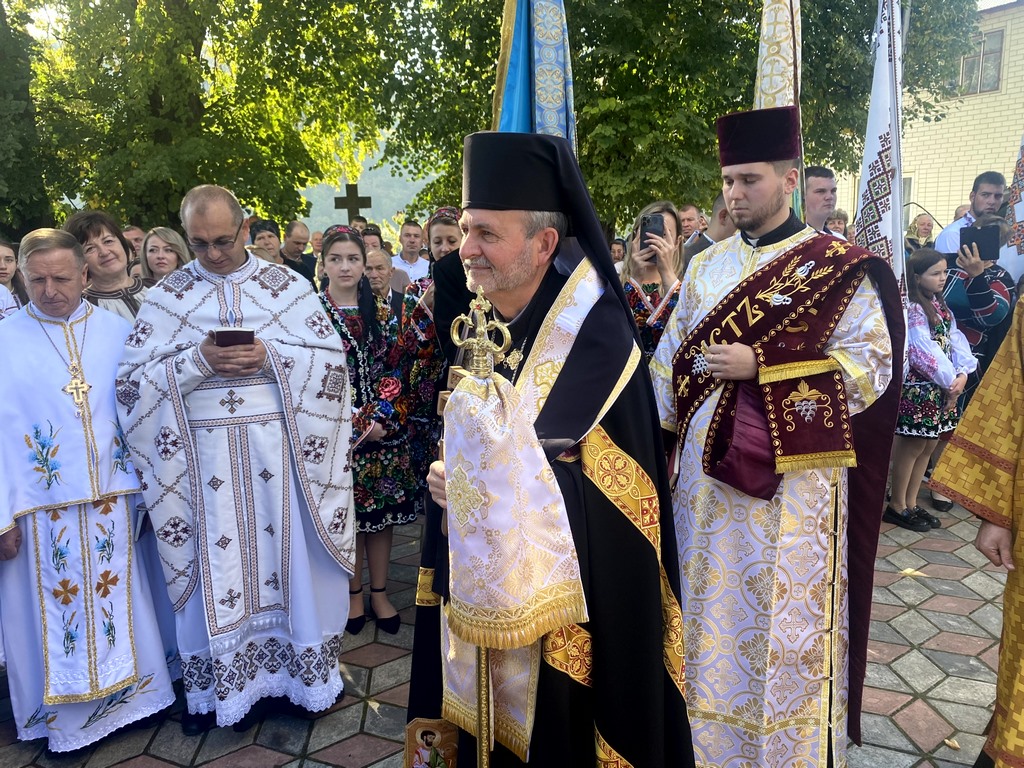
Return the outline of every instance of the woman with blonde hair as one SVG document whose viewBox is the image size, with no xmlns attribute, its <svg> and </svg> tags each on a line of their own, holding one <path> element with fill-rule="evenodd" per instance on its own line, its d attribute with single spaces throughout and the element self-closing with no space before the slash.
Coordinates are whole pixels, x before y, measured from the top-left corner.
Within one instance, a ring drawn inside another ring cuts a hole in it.
<svg viewBox="0 0 1024 768">
<path fill-rule="evenodd" d="M 678 302 L 681 284 L 682 262 L 681 238 L 678 233 L 678 215 L 676 207 L 670 201 L 657 201 L 646 206 L 637 217 L 628 245 L 627 254 L 622 263 L 621 277 L 625 293 L 641 336 L 646 360 L 650 360 L 659 341 L 667 319 Z M 642 223 L 652 218 L 661 218 L 663 234 L 646 233 L 644 243 L 640 242 Z"/>
<path fill-rule="evenodd" d="M 172 229 L 160 226 L 152 228 L 145 236 L 142 247 L 142 252 L 139 256 L 141 260 L 142 276 L 155 282 L 192 260 L 191 254 L 184 239 Z"/>
</svg>

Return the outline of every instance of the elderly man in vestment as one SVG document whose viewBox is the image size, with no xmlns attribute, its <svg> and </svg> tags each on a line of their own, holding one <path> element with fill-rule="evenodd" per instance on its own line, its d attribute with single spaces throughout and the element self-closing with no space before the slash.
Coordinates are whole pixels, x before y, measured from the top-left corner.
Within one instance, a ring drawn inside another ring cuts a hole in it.
<svg viewBox="0 0 1024 768">
<path fill-rule="evenodd" d="M 174 701 L 165 650 L 146 573 L 145 553 L 136 541 L 139 482 L 117 421 L 114 395 L 117 366 L 131 323 L 82 299 L 87 269 L 82 248 L 72 234 L 43 228 L 27 235 L 20 243 L 20 267 L 32 303 L 0 324 L 0 419 L 5 431 L 0 447 L 4 467 L 0 487 L 0 620 L 15 724 L 19 739 L 47 738 L 50 751 L 70 751 L 89 745 L 115 730 L 161 710 Z"/>
<path fill-rule="evenodd" d="M 1010 328 L 932 475 L 931 486 L 957 502 L 981 519 L 975 545 L 995 566 L 1004 566 L 1008 570 L 1004 595 L 1002 635 L 994 716 L 983 751 L 975 764 L 976 768 L 1010 768 L 1024 764 L 1024 688 L 1022 684 L 1024 649 L 1024 541 L 1021 535 L 1023 507 L 1020 502 L 1024 479 L 1024 312 L 1018 305 Z"/>
<path fill-rule="evenodd" d="M 683 694 L 682 630 L 672 522 L 660 513 L 669 507 L 666 467 L 659 453 L 656 415 L 637 334 L 594 209 L 568 141 L 538 134 L 478 133 L 465 139 L 461 258 L 470 288 L 483 290 L 494 307 L 493 319 L 507 322 L 511 345 L 490 381 L 467 377 L 453 392 L 444 413 L 444 461 L 433 463 L 428 480 L 433 498 L 445 508 L 450 564 L 442 621 L 443 717 L 463 729 L 458 764 L 474 765 L 476 645 L 491 648 L 495 748 L 491 765 L 627 765 L 643 768 L 693 765 Z"/>
<path fill-rule="evenodd" d="M 873 567 L 901 373 L 898 359 L 904 331 L 898 291 L 891 267 L 871 253 L 803 225 L 787 204 L 799 178 L 799 118 L 795 107 L 732 114 L 719 120 L 718 132 L 724 196 L 740 232 L 697 255 L 688 267 L 683 296 L 669 321 L 651 365 L 660 416 L 678 479 L 673 494 L 683 598 L 688 707 L 698 764 L 710 768 L 757 766 L 816 768 L 845 765 L 847 738 L 859 742 L 860 697 L 865 669 Z"/>
<path fill-rule="evenodd" d="M 226 189 L 206 184 L 190 191 L 181 202 L 181 219 L 196 260 L 169 275 L 150 291 L 125 346 L 117 395 L 122 424 L 143 480 L 143 493 L 158 541 L 168 592 L 174 608 L 188 710 L 182 728 L 194 732 L 208 725 L 213 712 L 218 725 L 248 726 L 247 712 L 263 697 L 285 696 L 295 705 L 317 712 L 332 705 L 343 688 L 337 662 L 349 603 L 337 596 L 352 574 L 354 524 L 349 454 L 351 411 L 345 351 L 308 282 L 292 270 L 251 257 L 245 250 L 246 220 L 236 198 Z"/>
</svg>

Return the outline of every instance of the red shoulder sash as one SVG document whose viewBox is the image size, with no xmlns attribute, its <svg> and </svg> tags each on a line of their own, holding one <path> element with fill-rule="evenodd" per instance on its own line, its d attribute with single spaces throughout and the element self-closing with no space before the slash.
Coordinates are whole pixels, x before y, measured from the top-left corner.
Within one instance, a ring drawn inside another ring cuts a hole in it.
<svg viewBox="0 0 1024 768">
<path fill-rule="evenodd" d="M 796 245 L 740 283 L 702 319 L 681 345 L 673 359 L 673 382 L 676 400 L 677 439 L 682 440 L 697 409 L 721 383 L 725 387 L 711 422 L 704 453 L 705 472 L 723 454 L 732 433 L 730 420 L 735 416 L 738 382 L 716 380 L 708 369 L 704 351 L 709 344 L 743 343 L 754 348 L 760 369 L 756 385 L 763 396 L 777 472 L 824 466 L 852 466 L 856 464 L 843 381 L 838 363 L 821 352 L 867 271 L 867 262 L 878 257 L 865 250 L 821 233 Z"/>
</svg>

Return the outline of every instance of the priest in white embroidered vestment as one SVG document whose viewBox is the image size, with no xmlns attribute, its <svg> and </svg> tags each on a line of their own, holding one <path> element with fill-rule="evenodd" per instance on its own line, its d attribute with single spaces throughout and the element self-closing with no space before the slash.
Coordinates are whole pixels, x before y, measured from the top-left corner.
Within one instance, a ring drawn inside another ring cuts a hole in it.
<svg viewBox="0 0 1024 768">
<path fill-rule="evenodd" d="M 30 233 L 20 244 L 20 265 L 32 303 L 0 323 L 0 422 L 4 427 L 0 456 L 4 469 L 0 481 L 0 616 L 14 718 L 20 740 L 46 737 L 51 751 L 71 751 L 92 743 L 119 728 L 163 709 L 175 700 L 144 561 L 147 554 L 135 541 L 138 481 L 116 419 L 114 383 L 124 340 L 132 328 L 126 320 L 82 300 L 86 267 L 81 245 L 67 232 L 45 229 Z"/>
<path fill-rule="evenodd" d="M 332 705 L 343 688 L 337 662 L 350 601 L 341 597 L 352 574 L 354 513 L 348 460 L 351 429 L 348 380 L 344 347 L 306 281 L 289 269 L 248 256 L 244 246 L 248 230 L 241 207 L 229 190 L 205 184 L 190 191 L 181 202 L 181 218 L 196 260 L 169 275 L 150 291 L 127 341 L 118 381 L 118 406 L 124 430 L 143 480 L 142 491 L 158 541 L 168 592 L 174 607 L 187 703 L 190 714 L 215 713 L 218 726 L 237 723 L 261 697 L 287 696 L 294 704 L 316 712 Z M 227 328 L 236 336 L 255 331 L 249 343 L 209 336 L 217 328 Z"/>
</svg>

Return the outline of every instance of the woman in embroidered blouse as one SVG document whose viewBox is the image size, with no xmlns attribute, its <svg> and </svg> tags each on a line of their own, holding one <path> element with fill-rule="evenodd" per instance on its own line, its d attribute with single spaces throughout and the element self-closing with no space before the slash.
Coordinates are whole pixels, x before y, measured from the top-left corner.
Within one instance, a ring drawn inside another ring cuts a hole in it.
<svg viewBox="0 0 1024 768">
<path fill-rule="evenodd" d="M 78 211 L 65 221 L 63 229 L 71 234 L 82 244 L 88 267 L 89 282 L 83 296 L 91 303 L 113 312 L 133 322 L 140 308 L 146 292 L 152 281 L 131 277 L 128 272 L 129 262 L 135 255 L 133 248 L 124 236 L 118 223 L 113 217 L 102 211 Z"/>
<path fill-rule="evenodd" d="M 364 627 L 367 615 L 363 600 L 362 569 L 364 548 L 370 576 L 370 616 L 376 618 L 379 629 L 394 635 L 401 625 L 398 613 L 387 597 L 386 588 L 394 526 L 415 520 L 413 500 L 417 483 L 411 471 L 408 444 L 404 425 L 406 404 L 403 395 L 402 350 L 398 342 L 398 322 L 375 297 L 364 274 L 365 247 L 359 234 L 349 227 L 335 226 L 325 232 L 322 251 L 329 284 L 319 296 L 347 351 L 352 396 L 354 445 L 352 460 L 357 529 L 355 575 L 350 583 L 350 616 L 346 631 L 356 634 Z"/>
<path fill-rule="evenodd" d="M 29 300 L 21 274 L 18 270 L 16 250 L 13 244 L 0 239 L 0 286 L 7 288 L 12 295 L 19 308 L 28 304 Z"/>
<path fill-rule="evenodd" d="M 670 201 L 658 201 L 645 207 L 637 217 L 632 233 L 627 256 L 624 260 L 621 275 L 625 293 L 641 336 L 646 360 L 650 360 L 664 330 L 665 323 L 678 301 L 681 283 L 680 278 L 682 272 L 681 239 L 678 235 L 678 212 Z M 641 218 L 648 215 L 662 215 L 665 236 L 650 235 L 645 243 L 639 243 Z"/>
<path fill-rule="evenodd" d="M 140 256 L 142 268 L 142 276 L 155 282 L 192 260 L 191 254 L 184 240 L 177 232 L 167 227 L 155 227 L 148 232 L 144 239 Z"/>
<path fill-rule="evenodd" d="M 939 436 L 954 429 L 960 418 L 957 400 L 977 362 L 964 335 L 958 330 L 952 314 L 943 299 L 943 288 L 946 281 L 946 257 L 929 247 L 914 252 L 908 261 L 907 277 L 908 307 L 908 365 L 904 380 L 898 413 L 892 463 L 891 503 L 884 512 L 883 520 L 919 532 L 940 526 L 942 521 L 916 504 L 928 462 Z"/>
</svg>

